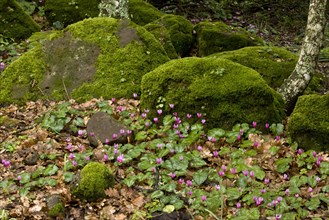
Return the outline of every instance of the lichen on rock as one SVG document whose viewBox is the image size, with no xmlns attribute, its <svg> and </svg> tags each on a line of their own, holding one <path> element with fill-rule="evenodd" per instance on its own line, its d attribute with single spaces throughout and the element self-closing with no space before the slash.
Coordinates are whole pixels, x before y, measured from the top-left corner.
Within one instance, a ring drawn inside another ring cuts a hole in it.
<svg viewBox="0 0 329 220">
<path fill-rule="evenodd" d="M 106 165 L 96 162 L 90 162 L 81 170 L 80 175 L 77 181 L 72 185 L 71 190 L 72 194 L 78 198 L 83 200 L 90 201 L 97 201 L 97 200 L 105 197 L 106 195 L 104 191 L 114 185 L 114 178 L 112 174 Z"/>
<path fill-rule="evenodd" d="M 318 151 L 327 151 L 329 147 L 329 94 L 323 95 L 318 95 L 315 94 L 311 95 L 304 95 L 299 97 L 293 112 L 290 117 L 288 123 L 287 129 L 292 139 L 298 143 L 298 146 L 306 150 L 312 149 Z"/>
<path fill-rule="evenodd" d="M 196 39 L 198 52 L 198 56 L 203 57 L 215 53 L 225 51 L 234 50 L 249 46 L 259 46 L 264 44 L 261 38 L 256 35 L 252 34 L 241 28 L 236 28 L 229 26 L 222 22 L 211 22 L 205 21 L 207 22 L 202 22 L 195 26 L 194 30 L 196 31 Z"/>
<path fill-rule="evenodd" d="M 143 76 L 141 87 L 142 87 L 141 108 L 155 109 L 158 105 L 158 100 L 167 100 L 163 105 L 165 110 L 169 110 L 169 104 L 174 104 L 176 112 L 195 114 L 199 112 L 205 112 L 207 115 L 207 127 L 220 127 L 229 129 L 236 123 L 256 121 L 265 124 L 266 122 L 275 123 L 281 122 L 285 116 L 284 109 L 284 105 L 280 95 L 270 88 L 257 72 L 251 69 L 228 60 L 217 58 L 182 58 L 182 59 L 170 61 Z M 151 114 L 156 115 L 155 110 L 151 110 Z"/>
</svg>

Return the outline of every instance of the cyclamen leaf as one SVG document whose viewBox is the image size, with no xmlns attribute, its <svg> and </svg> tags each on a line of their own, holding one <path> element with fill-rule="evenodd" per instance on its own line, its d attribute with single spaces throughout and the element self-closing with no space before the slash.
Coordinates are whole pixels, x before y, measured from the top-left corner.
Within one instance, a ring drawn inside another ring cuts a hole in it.
<svg viewBox="0 0 329 220">
<path fill-rule="evenodd" d="M 145 131 L 141 131 L 137 133 L 135 137 L 136 140 L 139 141 L 145 140 L 147 137 L 147 132 Z"/>
<path fill-rule="evenodd" d="M 49 176 L 53 175 L 58 171 L 58 167 L 56 165 L 52 164 L 51 164 L 47 166 L 43 173 L 45 176 Z"/>
<path fill-rule="evenodd" d="M 319 199 L 315 197 L 316 198 L 312 198 L 308 201 L 304 203 L 306 204 L 303 204 L 310 210 L 315 210 L 319 207 L 320 203 L 320 200 Z"/>
<path fill-rule="evenodd" d="M 279 173 L 283 173 L 287 171 L 289 169 L 290 165 L 290 164 L 292 160 L 291 158 L 280 158 L 282 159 L 278 159 L 275 163 L 277 170 Z"/>
<path fill-rule="evenodd" d="M 158 190 L 154 191 L 151 195 L 151 198 L 154 199 L 156 199 L 162 197 L 164 194 L 164 192 L 160 190 Z"/>
<path fill-rule="evenodd" d="M 326 175 L 328 175 L 329 173 L 329 162 L 321 162 L 320 167 L 320 173 Z"/>
<path fill-rule="evenodd" d="M 195 184 L 200 185 L 205 182 L 208 177 L 208 171 L 202 170 L 200 170 L 196 172 L 193 176 L 193 181 Z"/>
</svg>

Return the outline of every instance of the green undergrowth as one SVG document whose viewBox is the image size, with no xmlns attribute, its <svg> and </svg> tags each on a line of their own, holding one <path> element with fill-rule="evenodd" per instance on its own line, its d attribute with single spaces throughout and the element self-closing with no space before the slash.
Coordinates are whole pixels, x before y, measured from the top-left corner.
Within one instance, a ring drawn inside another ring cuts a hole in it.
<svg viewBox="0 0 329 220">
<path fill-rule="evenodd" d="M 324 219 L 325 212 L 328 208 L 328 197 L 329 189 L 327 185 L 329 170 L 329 163 L 322 152 L 316 152 L 311 150 L 304 152 L 284 136 L 284 126 L 280 124 L 253 124 L 240 123 L 227 130 L 219 128 L 207 129 L 207 117 L 200 112 L 196 115 L 180 115 L 175 112 L 175 107 L 171 105 L 169 113 L 158 109 L 158 116 L 154 118 L 149 118 L 147 109 L 141 110 L 135 109 L 128 111 L 116 103 L 109 105 L 110 102 L 103 101 L 97 103 L 97 111 L 107 112 L 129 127 L 134 134 L 126 144 L 116 143 L 112 145 L 104 144 L 99 147 L 104 155 L 102 162 L 111 167 L 114 174 L 119 169 L 125 171 L 116 177 L 118 184 L 142 190 L 150 200 L 143 210 L 152 213 L 160 211 L 169 212 L 177 210 L 185 211 L 194 217 L 201 216 L 206 219 L 258 219 L 268 217 L 275 219 L 305 219 L 310 216 L 314 219 Z M 1 183 L 0 187 L 4 193 L 10 194 L 13 186 L 20 185 L 20 195 L 27 195 L 34 190 L 39 190 L 45 187 L 58 185 L 60 180 L 53 178 L 61 172 L 64 178 L 63 184 L 68 186 L 73 182 L 77 172 L 91 161 L 98 160 L 91 147 L 80 148 L 76 139 L 87 139 L 87 134 L 83 127 L 79 125 L 77 134 L 67 139 L 67 146 L 61 155 L 40 155 L 40 160 L 48 161 L 48 166 L 41 166 L 36 172 L 20 171 L 15 174 L 21 179 L 4 179 Z M 94 112 L 76 108 L 72 111 L 69 103 L 61 105 L 42 116 L 38 123 L 53 133 L 66 133 L 64 129 L 53 130 L 53 127 L 64 128 L 69 124 L 65 118 L 77 119 L 82 113 L 89 114 Z M 0 168 L 4 170 L 14 169 L 4 160 Z M 63 161 L 64 167 L 56 165 L 57 160 Z M 265 126 L 265 132 L 258 131 Z M 58 121 L 56 126 L 50 125 Z"/>
</svg>

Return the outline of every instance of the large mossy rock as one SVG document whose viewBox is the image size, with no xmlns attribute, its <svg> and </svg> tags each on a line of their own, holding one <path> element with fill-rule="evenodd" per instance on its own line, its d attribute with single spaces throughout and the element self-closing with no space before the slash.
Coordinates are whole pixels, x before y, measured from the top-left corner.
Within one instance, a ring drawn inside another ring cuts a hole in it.
<svg viewBox="0 0 329 220">
<path fill-rule="evenodd" d="M 325 95 L 314 95 L 308 95 L 300 96 L 298 100 L 294 110 L 289 119 L 288 124 L 288 131 L 292 139 L 298 143 L 298 146 L 306 150 L 313 149 L 319 151 L 328 151 L 329 147 L 329 94 Z"/>
<path fill-rule="evenodd" d="M 69 0 L 46 0 L 45 3 L 45 14 L 48 21 L 52 24 L 57 22 L 61 26 L 65 27 L 70 24 L 77 22 L 86 18 L 95 17 L 99 16 L 99 10 L 98 6 L 101 0 L 73 0 L 75 1 Z"/>
<path fill-rule="evenodd" d="M 215 53 L 225 51 L 236 50 L 244 47 L 251 46 L 259 46 L 264 44 L 261 38 L 248 32 L 241 28 L 236 28 L 229 26 L 222 22 L 202 22 L 195 26 L 196 36 L 196 40 L 198 52 L 196 53 L 201 57 L 206 56 Z"/>
<path fill-rule="evenodd" d="M 16 40 L 27 39 L 31 34 L 40 30 L 39 25 L 35 22 L 33 20 L 29 15 L 25 13 L 22 7 L 14 0 L 0 0 L 0 34 L 7 38 L 12 38 Z"/>
<path fill-rule="evenodd" d="M 143 26 L 156 20 L 163 16 L 164 14 L 156 8 L 150 4 L 143 0 L 129 0 L 129 6 L 128 10 L 130 19 L 137 24 Z"/>
<path fill-rule="evenodd" d="M 164 27 L 167 31 L 170 37 L 170 40 L 176 52 L 180 57 L 187 56 L 192 46 L 193 38 L 193 27 L 190 21 L 181 16 L 175 15 L 164 15 L 159 19 L 147 25 L 146 24 L 146 29 L 153 29 L 153 33 L 158 39 L 162 37 L 160 33 L 159 37 L 159 32 L 165 31 L 160 27 Z M 166 49 L 169 49 L 169 56 L 173 56 L 170 49 L 167 41 Z M 155 29 L 156 26 L 159 29 Z"/>
<path fill-rule="evenodd" d="M 92 18 L 70 25 L 62 32 L 51 33 L 50 39 L 39 44 L 10 65 L 0 76 L 0 103 L 24 102 L 30 100 L 46 98 L 61 100 L 65 98 L 74 98 L 81 101 L 96 97 L 112 98 L 131 97 L 133 93 L 140 93 L 140 83 L 143 75 L 169 60 L 164 49 L 154 36 L 143 28 L 127 20 L 118 20 L 111 18 Z"/>
<path fill-rule="evenodd" d="M 298 60 L 298 56 L 282 48 L 277 47 L 257 46 L 247 47 L 232 51 L 227 51 L 210 55 L 212 57 L 228 59 L 253 69 L 257 71 L 272 88 L 277 88 L 282 85 L 283 81 L 288 78 L 293 71 Z"/>
<path fill-rule="evenodd" d="M 81 171 L 78 178 L 72 186 L 71 191 L 73 195 L 82 200 L 85 200 L 89 202 L 93 201 L 97 201 L 97 200 L 106 197 L 105 190 L 114 185 L 114 179 L 113 175 L 110 171 L 105 164 L 103 164 L 96 162 L 91 162 L 86 165 Z"/>
<path fill-rule="evenodd" d="M 181 114 L 191 113 L 192 114 L 205 111 L 207 115 L 207 126 L 212 127 L 220 127 L 230 129 L 235 123 L 256 121 L 259 123 L 279 123 L 285 117 L 284 106 L 281 96 L 272 89 L 267 84 L 257 72 L 251 69 L 228 60 L 217 58 L 197 58 L 184 58 L 170 61 L 143 76 L 141 87 L 142 87 L 141 106 L 143 108 L 153 109 L 152 115 L 155 115 L 155 109 L 159 105 L 158 100 L 166 100 L 163 104 L 165 110 L 169 110 L 168 104 L 175 104 L 175 111 Z"/>
</svg>

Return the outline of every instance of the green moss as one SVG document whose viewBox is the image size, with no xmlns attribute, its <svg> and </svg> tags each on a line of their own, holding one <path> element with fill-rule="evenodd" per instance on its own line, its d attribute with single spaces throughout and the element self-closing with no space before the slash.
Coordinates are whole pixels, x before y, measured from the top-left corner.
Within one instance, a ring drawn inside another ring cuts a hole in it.
<svg viewBox="0 0 329 220">
<path fill-rule="evenodd" d="M 157 40 L 161 43 L 165 50 L 167 54 L 170 59 L 177 59 L 178 57 L 177 52 L 176 52 L 171 40 L 169 32 L 164 26 L 160 24 L 150 23 L 144 26 L 146 30 L 153 34 Z"/>
<path fill-rule="evenodd" d="M 97 60 L 95 77 L 92 83 L 86 83 L 72 92 L 72 96 L 77 99 L 88 99 L 92 96 L 97 97 L 103 96 L 105 98 L 118 97 L 131 97 L 133 93 L 140 93 L 140 87 L 141 77 L 146 73 L 169 60 L 165 51 L 161 45 L 154 37 L 151 33 L 129 21 L 119 21 L 115 19 L 107 18 L 97 18 L 93 19 L 88 19 L 68 27 L 68 30 L 76 37 L 97 45 L 101 48 L 101 52 Z M 108 36 L 101 38 L 99 36 Z"/>
<path fill-rule="evenodd" d="M 45 12 L 47 19 L 51 24 L 55 22 L 60 22 L 65 27 L 70 24 L 77 22 L 86 18 L 97 17 L 99 13 L 98 5 L 102 0 L 73 0 L 75 1 L 69 0 L 46 0 L 45 3 Z"/>
<path fill-rule="evenodd" d="M 42 58 L 42 48 L 40 44 L 26 53 L 22 55 L 19 59 L 13 62 L 0 76 L 0 103 L 4 103 L 8 104 L 13 103 L 24 103 L 30 100 L 36 100 L 39 96 L 39 98 L 44 96 L 40 91 L 38 84 L 42 79 L 46 68 L 46 65 Z"/>
<path fill-rule="evenodd" d="M 41 30 L 37 23 L 33 21 L 33 20 L 29 15 L 25 13 L 23 9 L 16 1 L 12 0 L 1 0 L 0 7 L 0 34 L 7 38 L 12 38 L 18 40 L 25 39 L 29 37 L 32 33 Z"/>
<path fill-rule="evenodd" d="M 5 70 L 1 76 L 0 87 L 0 103 L 23 102 L 43 98 L 59 100 L 67 98 L 74 98 L 81 101 L 96 97 L 112 98 L 131 97 L 133 93 L 140 93 L 140 83 L 143 75 L 169 60 L 168 56 L 159 41 L 145 29 L 129 21 L 121 20 L 121 21 L 111 18 L 94 18 L 85 20 L 69 26 L 65 30 L 56 32 L 45 36 L 35 37 L 36 47 L 32 50 L 25 54 Z"/>
<path fill-rule="evenodd" d="M 282 48 L 275 47 L 259 46 L 253 47 L 247 47 L 237 50 L 218 53 L 213 54 L 209 57 L 214 57 L 228 59 L 253 69 L 257 71 L 272 88 L 278 88 L 283 83 L 284 79 L 288 78 L 293 71 L 298 60 L 298 56 Z"/>
<path fill-rule="evenodd" d="M 293 140 L 297 142 L 300 147 L 306 150 L 311 149 L 319 151 L 324 151 L 328 150 L 329 146 L 329 94 L 325 95 L 314 95 L 306 95 L 299 97 L 298 101 L 293 112 L 290 117 L 288 123 L 288 130 L 289 134 Z"/>
<path fill-rule="evenodd" d="M 184 58 L 177 60 L 173 60 L 157 68 L 143 77 L 141 85 L 142 89 L 141 104 L 142 108 L 154 109 L 151 114 L 155 115 L 155 109 L 158 104 L 157 101 L 159 97 L 163 97 L 166 101 L 164 109 L 169 111 L 168 103 L 175 104 L 175 111 L 183 114 L 188 113 L 207 112 L 207 126 L 229 128 L 239 122 L 249 122 L 256 121 L 261 124 L 266 122 L 275 123 L 280 122 L 284 117 L 284 105 L 280 95 L 270 88 L 257 72 L 241 65 L 228 60 L 213 58 Z"/>
<path fill-rule="evenodd" d="M 89 201 L 95 201 L 106 196 L 104 190 L 114 185 L 114 178 L 109 170 L 106 165 L 96 162 L 92 162 L 88 164 L 81 170 L 79 183 L 75 186 L 73 186 L 72 191 L 73 195 L 81 199 Z"/>
<path fill-rule="evenodd" d="M 145 1 L 141 0 L 129 0 L 129 15 L 131 20 L 137 24 L 142 26 L 147 24 L 158 19 L 164 15 L 163 13 L 153 6 Z"/>
<path fill-rule="evenodd" d="M 206 56 L 218 52 L 234 50 L 244 47 L 251 46 L 263 45 L 264 44 L 261 38 L 248 32 L 241 28 L 237 28 L 231 27 L 221 22 L 202 22 L 195 26 L 195 30 L 197 35 L 196 38 L 198 50 L 198 56 Z"/>
<path fill-rule="evenodd" d="M 155 24 L 159 24 L 163 26 L 168 30 L 171 40 L 172 43 L 176 51 L 179 56 L 184 56 L 188 55 L 189 52 L 192 45 L 193 38 L 192 34 L 193 28 L 192 24 L 186 19 L 184 17 L 176 15 L 164 15 L 159 19 L 153 22 Z"/>
<path fill-rule="evenodd" d="M 62 202 L 59 202 L 53 206 L 49 211 L 48 209 L 48 215 L 51 217 L 56 217 L 64 215 L 65 208 Z"/>
</svg>

